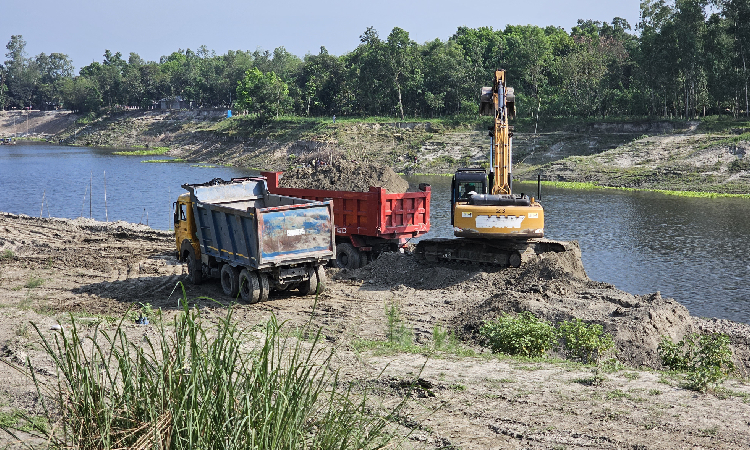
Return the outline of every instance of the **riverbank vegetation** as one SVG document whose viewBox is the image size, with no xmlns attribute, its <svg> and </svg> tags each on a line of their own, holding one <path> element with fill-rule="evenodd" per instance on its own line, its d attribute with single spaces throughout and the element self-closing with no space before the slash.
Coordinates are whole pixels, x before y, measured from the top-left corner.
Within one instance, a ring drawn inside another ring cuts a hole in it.
<svg viewBox="0 0 750 450">
<path fill-rule="evenodd" d="M 299 58 L 281 46 L 271 51 L 231 51 L 221 56 L 203 46 L 195 50 L 178 50 L 155 61 L 144 61 L 135 51 L 126 56 L 106 50 L 103 61 L 90 63 L 74 75 L 73 62 L 61 52 L 28 57 L 22 35 L 10 36 L 4 65 L 0 67 L 0 109 L 31 107 L 41 109 L 64 107 L 82 112 L 97 111 L 101 108 L 152 108 L 181 101 L 176 107 L 215 107 L 251 111 L 259 117 L 287 114 L 324 117 L 371 116 L 430 118 L 440 116 L 477 115 L 479 89 L 491 82 L 494 69 L 505 67 L 516 92 L 520 118 L 537 120 L 539 116 L 571 118 L 637 116 L 692 118 L 707 115 L 746 115 L 750 109 L 748 94 L 749 74 L 746 62 L 750 55 L 750 5 L 741 0 L 642 0 L 640 22 L 632 25 L 617 16 L 609 23 L 582 19 L 569 31 L 555 26 L 509 25 L 504 29 L 459 27 L 452 36 L 419 44 L 411 39 L 407 30 L 395 28 L 384 38 L 372 27 L 363 31 L 358 47 L 341 56 L 330 55 L 323 46 L 318 53 Z"/>
</svg>

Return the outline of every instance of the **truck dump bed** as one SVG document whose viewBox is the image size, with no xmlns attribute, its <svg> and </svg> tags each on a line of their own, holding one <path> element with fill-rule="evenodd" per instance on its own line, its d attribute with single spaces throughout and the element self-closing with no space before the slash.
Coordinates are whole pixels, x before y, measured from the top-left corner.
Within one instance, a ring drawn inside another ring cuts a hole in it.
<svg viewBox="0 0 750 450">
<path fill-rule="evenodd" d="M 217 180 L 202 184 L 188 184 L 181 186 L 189 191 L 193 202 L 197 235 L 199 239 L 202 253 L 233 265 L 249 267 L 257 269 L 274 266 L 308 262 L 318 262 L 330 259 L 334 256 L 335 244 L 331 202 L 315 201 L 268 193 L 264 178 L 242 178 L 229 181 Z"/>
<path fill-rule="evenodd" d="M 390 194 L 380 187 L 370 187 L 369 192 L 362 192 L 283 188 L 278 187 L 279 181 L 283 172 L 260 172 L 268 181 L 268 188 L 271 193 L 321 201 L 327 199 L 333 199 L 333 210 L 336 235 L 341 236 L 359 235 L 394 240 L 402 240 L 420 236 L 430 230 L 430 205 L 431 191 L 429 185 L 421 185 L 419 192 L 396 193 Z"/>
</svg>

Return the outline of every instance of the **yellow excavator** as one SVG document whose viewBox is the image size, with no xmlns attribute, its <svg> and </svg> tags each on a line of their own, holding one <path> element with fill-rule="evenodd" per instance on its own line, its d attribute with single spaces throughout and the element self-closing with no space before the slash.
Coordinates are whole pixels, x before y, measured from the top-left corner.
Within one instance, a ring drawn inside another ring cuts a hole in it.
<svg viewBox="0 0 750 450">
<path fill-rule="evenodd" d="M 513 88 L 506 86 L 506 71 L 496 70 L 493 86 L 482 88 L 480 114 L 494 116 L 494 123 L 490 130 L 491 144 L 489 177 L 483 168 L 459 168 L 454 175 L 451 188 L 452 223 L 455 236 L 462 239 L 427 239 L 420 241 L 415 249 L 415 254 L 418 258 L 433 262 L 442 261 L 460 261 L 516 267 L 521 265 L 523 253 L 531 246 L 536 253 L 548 251 L 564 251 L 564 243 L 541 239 L 544 235 L 544 210 L 537 200 L 524 194 L 514 194 L 512 190 L 512 145 L 513 127 L 509 125 L 509 120 L 515 118 L 515 98 Z"/>
</svg>

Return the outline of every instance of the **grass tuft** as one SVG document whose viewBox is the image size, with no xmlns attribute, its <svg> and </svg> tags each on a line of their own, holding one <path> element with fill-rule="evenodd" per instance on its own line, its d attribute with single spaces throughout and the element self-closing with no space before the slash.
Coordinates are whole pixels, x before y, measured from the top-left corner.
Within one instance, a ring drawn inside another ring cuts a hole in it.
<svg viewBox="0 0 750 450">
<path fill-rule="evenodd" d="M 392 437 L 387 428 L 404 404 L 385 410 L 371 403 L 367 395 L 355 394 L 351 384 L 342 382 L 330 365 L 333 351 L 323 349 L 319 330 L 309 343 L 291 338 L 274 316 L 262 327 L 260 343 L 247 331 L 239 329 L 230 309 L 216 325 L 205 324 L 198 309 L 189 309 L 185 300 L 184 308 L 169 327 L 159 322 L 155 335 L 132 340 L 128 337 L 122 320 L 113 332 L 105 332 L 96 327 L 93 332 L 81 332 L 72 316 L 72 325 L 51 338 L 34 326 L 48 356 L 52 358 L 59 372 L 58 379 L 48 385 L 42 384 L 33 370 L 28 371 L 36 384 L 46 418 L 52 426 L 31 426 L 32 434 L 47 440 L 56 448 L 104 449 L 125 448 L 145 449 L 154 448 L 186 449 L 203 448 L 270 448 L 367 449 L 384 447 Z"/>
</svg>

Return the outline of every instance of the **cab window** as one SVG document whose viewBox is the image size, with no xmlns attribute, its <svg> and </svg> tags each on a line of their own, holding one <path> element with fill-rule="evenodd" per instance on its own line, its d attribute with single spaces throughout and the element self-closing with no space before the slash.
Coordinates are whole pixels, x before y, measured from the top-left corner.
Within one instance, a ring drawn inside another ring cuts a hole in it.
<svg viewBox="0 0 750 450">
<path fill-rule="evenodd" d="M 474 182 L 465 182 L 459 184 L 458 194 L 459 198 L 464 199 L 468 199 L 471 193 L 479 194 L 483 193 L 482 183 Z"/>
<path fill-rule="evenodd" d="M 186 217 L 186 205 L 184 204 L 180 204 L 179 207 L 179 213 L 180 221 L 184 221 L 187 220 Z"/>
</svg>

